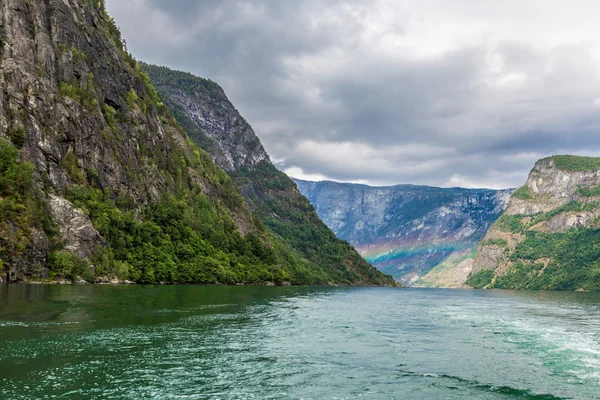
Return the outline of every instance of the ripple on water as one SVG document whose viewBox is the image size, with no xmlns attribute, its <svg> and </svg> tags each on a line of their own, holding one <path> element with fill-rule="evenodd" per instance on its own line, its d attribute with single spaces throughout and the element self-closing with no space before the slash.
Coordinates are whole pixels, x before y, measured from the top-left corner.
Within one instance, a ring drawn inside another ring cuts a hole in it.
<svg viewBox="0 0 600 400">
<path fill-rule="evenodd" d="M 157 288 L 151 305 L 131 312 L 128 308 L 105 307 L 105 301 L 119 301 L 118 297 L 91 299 L 76 312 L 85 311 L 90 316 L 79 331 L 64 331 L 60 324 L 69 322 L 69 315 L 61 315 L 61 321 L 31 322 L 0 321 L 0 389 L 6 398 L 17 399 L 35 398 L 190 399 L 386 399 L 391 398 L 442 399 L 583 399 L 598 398 L 600 371 L 600 298 L 590 298 L 578 305 L 578 296 L 540 299 L 526 294 L 466 291 L 362 289 L 323 289 L 239 288 L 239 299 L 231 289 L 206 289 L 210 293 L 199 295 L 201 288 Z M 125 304 L 149 302 L 144 291 L 137 300 L 129 291 L 111 291 L 106 296 L 129 295 Z M 215 305 L 214 297 L 221 294 L 224 301 Z M 225 297 L 218 290 L 228 290 Z"/>
</svg>

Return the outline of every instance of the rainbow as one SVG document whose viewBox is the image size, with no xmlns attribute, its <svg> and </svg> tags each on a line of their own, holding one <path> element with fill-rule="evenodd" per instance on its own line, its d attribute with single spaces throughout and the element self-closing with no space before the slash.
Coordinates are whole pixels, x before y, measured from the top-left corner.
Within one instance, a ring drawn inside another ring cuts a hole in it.
<svg viewBox="0 0 600 400">
<path fill-rule="evenodd" d="M 428 270 L 434 267 L 450 254 L 458 250 L 463 250 L 473 245 L 471 243 L 461 242 L 448 242 L 450 243 L 404 244 L 393 245 L 389 243 L 373 244 L 362 246 L 357 248 L 364 258 L 379 269 L 387 273 L 393 273 L 403 269 L 408 266 L 422 265 L 424 269 Z"/>
</svg>

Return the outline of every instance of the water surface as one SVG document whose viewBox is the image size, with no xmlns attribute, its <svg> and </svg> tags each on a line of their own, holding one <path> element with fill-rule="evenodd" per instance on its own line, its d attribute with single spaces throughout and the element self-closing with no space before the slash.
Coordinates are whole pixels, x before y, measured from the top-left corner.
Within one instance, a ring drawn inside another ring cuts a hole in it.
<svg viewBox="0 0 600 400">
<path fill-rule="evenodd" d="M 600 399 L 600 294 L 422 289 L 163 286 L 71 286 L 17 285 L 0 287 L 0 399 L 88 399 L 466 399 Z"/>
</svg>

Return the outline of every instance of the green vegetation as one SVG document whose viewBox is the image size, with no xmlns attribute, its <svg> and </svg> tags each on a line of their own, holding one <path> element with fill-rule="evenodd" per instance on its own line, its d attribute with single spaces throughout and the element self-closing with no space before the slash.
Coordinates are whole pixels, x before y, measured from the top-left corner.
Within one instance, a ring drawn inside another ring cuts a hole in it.
<svg viewBox="0 0 600 400">
<path fill-rule="evenodd" d="M 540 213 L 529 216 L 518 214 L 511 215 L 503 214 L 496 222 L 494 226 L 501 231 L 515 233 L 523 233 L 533 226 L 541 222 L 547 221 L 560 214 L 570 212 L 589 212 L 595 210 L 600 207 L 600 203 L 594 201 L 583 203 L 579 201 L 569 201 L 571 202 L 545 213 Z"/>
<path fill-rule="evenodd" d="M 44 205 L 33 184 L 33 176 L 34 168 L 31 163 L 19 160 L 19 151 L 6 140 L 0 139 L 0 258 L 6 260 L 11 259 L 16 256 L 23 253 L 31 242 L 33 229 L 43 230 L 52 235 L 52 228 Z"/>
<path fill-rule="evenodd" d="M 600 208 L 600 202 L 585 200 L 583 201 L 571 201 L 549 212 L 526 215 L 501 215 L 494 227 L 505 232 L 518 233 L 523 238 L 513 250 L 505 250 L 504 254 L 510 267 L 503 275 L 495 277 L 493 271 L 482 271 L 469 277 L 466 284 L 475 287 L 491 287 L 505 289 L 551 290 L 582 290 L 600 291 L 600 230 L 588 227 L 580 227 L 561 232 L 545 232 L 530 229 L 536 225 L 550 220 L 560 215 L 593 212 Z M 600 170 L 600 158 L 559 155 L 544 160 L 553 160 L 555 168 L 566 171 L 591 171 Z M 577 190 L 577 194 L 583 198 L 600 196 L 600 184 L 592 187 L 581 186 Z M 515 198 L 530 200 L 534 198 L 526 185 L 514 192 Z M 492 240 L 487 240 L 481 245 L 493 245 Z"/>
<path fill-rule="evenodd" d="M 78 49 L 73 45 L 71 48 L 71 52 L 73 56 L 73 59 L 75 63 L 81 62 L 85 62 L 89 61 L 89 58 L 85 52 L 81 51 Z"/>
<path fill-rule="evenodd" d="M 108 105 L 104 105 L 104 107 L 102 111 L 106 122 L 113 136 L 118 138 L 119 134 L 119 128 L 117 123 L 118 121 L 117 112 L 112 106 Z"/>
<path fill-rule="evenodd" d="M 221 101 L 228 101 L 224 91 L 218 84 L 211 80 L 198 77 L 190 73 L 181 71 L 172 70 L 166 67 L 158 66 L 144 63 L 140 63 L 141 67 L 150 77 L 154 86 L 160 87 L 165 85 L 170 86 L 174 86 L 184 91 L 189 95 L 194 97 L 200 95 L 205 96 L 212 101 L 216 102 Z"/>
<path fill-rule="evenodd" d="M 246 200 L 264 225 L 272 242 L 279 245 L 279 251 L 286 252 L 291 259 L 302 260 L 294 263 L 304 265 L 303 277 L 311 271 L 322 271 L 322 279 L 326 276 L 327 282 L 339 282 L 348 284 L 361 282 L 382 283 L 392 283 L 393 279 L 376 271 L 363 259 L 356 252 L 351 245 L 336 238 L 333 232 L 319 220 L 313 208 L 305 197 L 299 194 L 293 181 L 266 160 L 253 167 L 230 172 L 231 177 L 238 188 L 244 188 L 244 193 L 248 193 Z M 216 83 L 186 73 L 146 64 L 140 64 L 141 68 L 146 72 L 157 87 L 171 87 L 183 91 L 218 115 L 223 109 L 222 102 L 229 102 L 223 91 Z M 178 123 L 183 127 L 194 142 L 215 157 L 219 155 L 219 150 L 214 141 L 187 116 L 186 110 L 171 101 L 168 93 L 163 93 L 163 100 L 169 107 Z M 247 146 L 250 153 L 261 144 L 257 141 Z M 246 129 L 245 121 L 239 129 Z"/>
<path fill-rule="evenodd" d="M 495 223 L 494 226 L 500 230 L 504 232 L 518 233 L 524 230 L 524 226 L 521 220 L 525 217 L 522 215 L 514 215 L 502 214 Z"/>
<path fill-rule="evenodd" d="M 483 270 L 473 274 L 470 274 L 468 278 L 465 282 L 466 285 L 474 288 L 479 289 L 489 287 L 493 280 L 495 275 L 493 270 Z"/>
<path fill-rule="evenodd" d="M 8 132 L 8 136 L 14 146 L 15 145 L 19 150 L 24 145 L 25 133 L 25 129 L 23 125 L 19 123 L 16 123 Z"/>
<path fill-rule="evenodd" d="M 600 230 L 580 228 L 558 233 L 528 232 L 525 240 L 518 245 L 510 258 L 514 263 L 513 268 L 505 275 L 496 279 L 495 287 L 500 288 L 552 290 L 574 290 L 581 289 L 593 291 L 600 291 Z M 551 260 L 546 268 L 538 261 L 543 258 Z"/>
<path fill-rule="evenodd" d="M 60 92 L 63 97 L 68 97 L 72 99 L 83 107 L 90 111 L 96 111 L 98 104 L 96 97 L 94 78 L 94 74 L 90 73 L 88 76 L 87 81 L 82 82 L 75 80 L 72 82 L 62 82 L 60 85 Z"/>
<path fill-rule="evenodd" d="M 580 187 L 578 190 L 578 194 L 582 197 L 591 197 L 600 196 L 600 184 L 593 187 Z"/>
<path fill-rule="evenodd" d="M 507 247 L 508 245 L 507 241 L 503 239 L 497 238 L 493 238 L 495 239 L 488 239 L 481 242 L 481 245 L 484 246 L 492 246 Z"/>
<path fill-rule="evenodd" d="M 82 277 L 89 281 L 93 281 L 93 275 L 88 262 L 80 260 L 74 255 L 66 251 L 60 250 L 49 253 L 48 260 L 47 261 L 51 279 L 64 278 L 73 281 L 80 277 Z"/>
<path fill-rule="evenodd" d="M 61 166 L 69 177 L 75 182 L 82 184 L 86 184 L 86 177 L 84 173 L 79 166 L 77 157 L 73 151 L 69 150 L 64 156 L 61 162 Z"/>
<path fill-rule="evenodd" d="M 71 114 L 66 129 L 50 117 L 43 129 L 55 129 L 57 133 L 49 136 L 55 155 L 61 154 L 60 166 L 67 179 L 55 188 L 46 171 L 38 171 L 45 190 L 65 197 L 87 214 L 107 243 L 96 243 L 91 260 L 79 260 L 54 237 L 47 259 L 51 279 L 84 277 L 87 281 L 102 276 L 133 280 L 142 283 L 164 282 L 226 284 L 246 283 L 341 284 L 391 282 L 369 266 L 345 243 L 337 241 L 335 248 L 323 243 L 310 244 L 311 251 L 324 253 L 309 259 L 255 216 L 229 175 L 214 164 L 210 156 L 190 140 L 151 84 L 149 78 L 129 53 L 118 29 L 106 12 L 103 0 L 85 2 L 95 24 L 76 23 L 78 30 L 67 36 L 77 43 L 93 42 L 88 48 L 90 56 L 71 45 L 58 45 L 61 51 L 73 53 L 73 61 L 79 64 L 77 78 L 60 84 L 58 101 L 63 100 Z M 23 146 L 25 132 L 15 124 L 16 131 L 7 133 L 12 142 L 0 141 L 0 258 L 4 267 L 25 255 L 36 229 L 45 231 L 49 237 L 54 234 L 45 205 L 35 190 L 33 164 L 20 160 L 27 157 L 26 148 L 21 155 L 15 146 Z M 331 240 L 332 233 L 324 226 L 315 232 L 307 231 L 305 240 Z M 119 75 L 107 90 L 105 81 L 97 81 L 92 70 L 104 79 Z M 225 95 L 214 82 L 207 95 Z M 115 45 L 121 60 L 115 60 L 111 42 Z M 289 180 L 276 186 L 294 189 Z M 86 112 L 72 112 L 77 102 Z M 289 216 L 301 220 L 296 210 L 291 210 Z M 111 97 L 120 92 L 122 98 L 106 98 L 107 92 Z M 272 184 L 283 177 L 270 178 Z"/>
<path fill-rule="evenodd" d="M 532 226 L 538 223 L 549 220 L 554 217 L 560 214 L 570 212 L 587 212 L 592 211 L 600 207 L 600 203 L 596 202 L 590 202 L 584 203 L 577 201 L 570 201 L 570 202 L 546 213 L 542 213 L 534 215 L 531 221 L 530 226 Z"/>
<path fill-rule="evenodd" d="M 96 2 L 92 2 L 92 6 L 97 9 L 100 15 L 105 22 L 102 26 L 102 28 L 115 45 L 121 56 L 132 68 L 138 63 L 127 50 L 127 44 L 114 20 L 108 13 L 106 9 L 104 0 L 99 0 Z"/>
<path fill-rule="evenodd" d="M 126 98 L 126 101 L 130 108 L 131 107 L 132 107 L 138 102 L 139 98 L 135 90 L 134 89 L 130 89 L 132 90 L 127 91 L 125 98 Z"/>
<path fill-rule="evenodd" d="M 556 155 L 549 158 L 553 160 L 556 168 L 567 171 L 587 171 L 596 170 L 600 169 L 600 158 L 568 155 Z"/>
<path fill-rule="evenodd" d="M 513 194 L 513 197 L 523 200 L 529 200 L 533 198 L 530 190 L 528 186 L 524 185 L 516 190 Z"/>
<path fill-rule="evenodd" d="M 294 183 L 287 176 L 276 169 L 271 163 L 262 162 L 250 169 L 244 169 L 231 173 L 233 180 L 241 186 L 249 181 L 252 186 L 253 190 L 262 197 L 253 196 L 249 198 L 253 208 L 261 219 L 268 230 L 280 237 L 290 248 L 299 253 L 311 263 L 312 269 L 321 268 L 331 277 L 331 282 L 339 281 L 347 283 L 360 282 L 365 276 L 372 282 L 388 283 L 392 281 L 391 277 L 382 275 L 376 271 L 363 259 L 356 253 L 351 245 L 344 241 L 337 239 L 333 232 L 319 220 L 313 208 L 305 197 L 299 194 Z"/>
<path fill-rule="evenodd" d="M 60 86 L 61 95 L 64 96 L 69 97 L 79 103 L 81 99 L 80 94 L 80 89 L 78 85 L 74 85 L 66 82 L 62 82 Z"/>
<path fill-rule="evenodd" d="M 65 53 L 69 52 L 72 54 L 74 63 L 78 63 L 80 61 L 85 62 L 89 61 L 89 58 L 86 53 L 80 50 L 74 45 L 72 45 L 69 49 L 69 46 L 68 46 L 63 43 L 59 43 L 58 46 L 59 50 L 63 53 Z"/>
<path fill-rule="evenodd" d="M 585 228 L 572 229 L 565 232 L 543 232 L 527 230 L 540 222 L 546 221 L 560 214 L 570 212 L 592 211 L 600 207 L 600 203 L 594 202 L 583 203 L 576 201 L 572 201 L 552 211 L 531 216 L 526 224 L 522 222 L 525 216 L 521 215 L 502 215 L 497 226 L 503 230 L 521 234 L 525 237 L 508 256 L 508 261 L 512 262 L 512 267 L 503 275 L 495 278 L 491 287 L 505 289 L 550 290 L 574 290 L 581 289 L 593 291 L 600 291 L 600 230 Z M 470 277 L 465 284 L 478 288 L 489 286 L 492 282 L 493 273 L 483 271 Z M 495 244 L 488 240 L 483 245 Z M 540 260 L 546 260 L 547 266 Z"/>
<path fill-rule="evenodd" d="M 459 264 L 468 259 L 475 260 L 477 253 L 475 248 L 467 249 L 457 254 L 451 254 L 438 264 L 424 276 L 412 282 L 411 286 L 422 287 L 455 287 L 461 285 L 463 282 L 459 279 L 461 279 L 456 273 Z"/>
<path fill-rule="evenodd" d="M 96 275 L 112 275 L 144 283 L 167 282 L 192 283 L 221 283 L 228 284 L 290 281 L 292 277 L 282 267 L 273 249 L 266 245 L 257 234 L 251 233 L 242 238 L 231 218 L 223 214 L 212 201 L 198 190 L 189 193 L 185 199 L 167 195 L 161 201 L 144 207 L 138 212 L 121 210 L 107 193 L 83 187 L 75 187 L 69 196 L 75 205 L 86 210 L 98 230 L 108 242 L 107 246 L 94 262 L 97 267 Z"/>
</svg>

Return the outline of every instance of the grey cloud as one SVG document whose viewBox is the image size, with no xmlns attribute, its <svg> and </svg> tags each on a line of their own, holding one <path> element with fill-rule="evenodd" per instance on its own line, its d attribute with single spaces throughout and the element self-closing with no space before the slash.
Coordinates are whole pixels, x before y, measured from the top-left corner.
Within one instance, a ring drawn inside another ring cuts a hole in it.
<svg viewBox="0 0 600 400">
<path fill-rule="evenodd" d="M 139 59 L 189 71 L 222 84 L 232 101 L 251 124 L 280 168 L 301 168 L 305 173 L 320 174 L 336 180 L 366 181 L 373 184 L 410 183 L 446 185 L 520 186 L 536 158 L 557 153 L 591 154 L 600 150 L 600 70 L 590 41 L 575 41 L 543 47 L 524 38 L 505 37 L 491 43 L 484 37 L 471 43 L 453 46 L 429 56 L 415 56 L 414 49 L 402 41 L 412 36 L 410 11 L 401 10 L 381 33 L 379 19 L 387 19 L 385 6 L 396 7 L 397 2 L 350 0 L 325 1 L 157 0 L 108 0 L 109 12 L 114 15 L 134 55 Z M 389 36 L 391 41 L 384 50 L 376 46 Z M 343 147 L 345 157 L 335 157 L 335 151 Z M 423 151 L 401 151 L 419 145 Z M 469 2 L 456 3 L 468 10 Z"/>
</svg>

